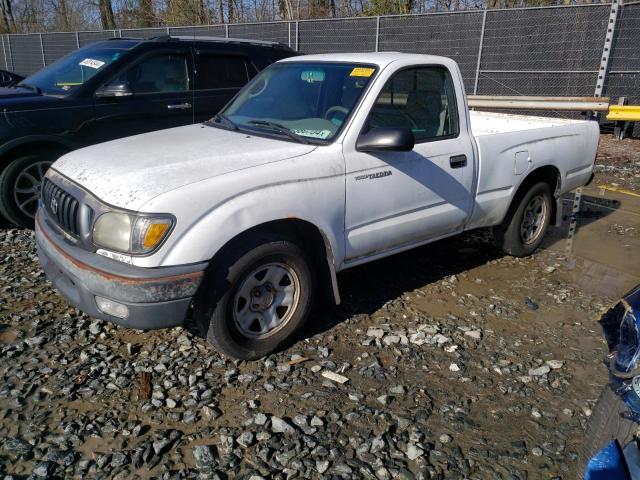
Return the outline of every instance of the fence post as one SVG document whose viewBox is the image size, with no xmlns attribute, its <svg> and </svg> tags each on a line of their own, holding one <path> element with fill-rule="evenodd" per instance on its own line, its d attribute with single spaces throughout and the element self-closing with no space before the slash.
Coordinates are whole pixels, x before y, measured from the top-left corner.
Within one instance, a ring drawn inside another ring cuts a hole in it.
<svg viewBox="0 0 640 480">
<path fill-rule="evenodd" d="M 595 89 L 594 96 L 598 97 L 602 95 L 605 84 L 613 39 L 619 15 L 618 14 L 621 4 L 621 0 L 612 0 L 605 38 L 597 80 Z"/>
<path fill-rule="evenodd" d="M 13 56 L 12 52 L 10 39 L 10 35 L 6 35 L 8 52 L 11 59 L 11 71 L 15 71 L 15 68 Z"/>
<path fill-rule="evenodd" d="M 299 49 L 299 23 L 297 20 L 295 23 L 295 50 L 298 51 Z"/>
<path fill-rule="evenodd" d="M 80 48 L 79 36 L 79 32 L 77 30 L 75 33 L 77 48 Z"/>
<path fill-rule="evenodd" d="M 288 22 L 288 46 L 291 47 L 291 22 Z"/>
<path fill-rule="evenodd" d="M 380 16 L 377 16 L 376 19 L 376 29 L 375 36 L 376 34 L 375 41 L 375 52 L 378 52 L 379 50 L 379 46 L 380 26 Z"/>
<path fill-rule="evenodd" d="M 483 13 L 481 32 L 479 44 L 477 63 L 473 92 L 474 96 L 477 94 L 477 90 L 481 65 L 482 54 L 486 22 L 487 12 L 486 8 Z"/>
<path fill-rule="evenodd" d="M 229 23 L 225 24 L 225 38 L 229 38 L 229 26 L 228 24 Z"/>
<path fill-rule="evenodd" d="M 40 32 L 39 37 L 39 39 L 40 43 L 41 53 L 43 65 L 43 67 L 46 66 L 45 52 L 44 51 L 42 34 Z"/>
<path fill-rule="evenodd" d="M 5 39 L 6 35 L 4 35 L 1 37 L 3 50 L 3 54 L 5 61 L 5 69 L 8 70 L 9 70 L 8 64 L 8 60 L 6 52 L 5 43 Z"/>
</svg>

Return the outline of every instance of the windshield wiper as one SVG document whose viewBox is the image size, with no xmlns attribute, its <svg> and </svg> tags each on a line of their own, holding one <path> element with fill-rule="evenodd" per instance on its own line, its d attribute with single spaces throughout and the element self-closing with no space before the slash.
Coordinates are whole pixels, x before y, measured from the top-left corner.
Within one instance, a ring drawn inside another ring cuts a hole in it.
<svg viewBox="0 0 640 480">
<path fill-rule="evenodd" d="M 253 120 L 248 122 L 253 125 L 265 127 L 270 128 L 291 138 L 295 140 L 300 143 L 307 144 L 311 143 L 308 139 L 295 133 L 288 128 L 283 125 L 274 122 L 257 120 Z"/>
<path fill-rule="evenodd" d="M 34 91 L 39 94 L 41 95 L 42 93 L 41 89 L 39 87 L 29 84 L 20 82 L 14 86 L 14 88 L 19 87 L 27 88 L 28 89 Z"/>
<path fill-rule="evenodd" d="M 236 124 L 223 114 L 216 114 L 212 119 L 205 122 L 204 123 L 209 125 L 214 124 L 218 124 L 224 128 L 232 130 L 239 130 Z"/>
</svg>

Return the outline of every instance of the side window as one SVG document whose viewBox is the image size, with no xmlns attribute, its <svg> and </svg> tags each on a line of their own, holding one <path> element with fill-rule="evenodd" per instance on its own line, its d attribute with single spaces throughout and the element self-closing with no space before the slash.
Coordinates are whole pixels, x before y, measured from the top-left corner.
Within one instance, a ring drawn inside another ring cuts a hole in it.
<svg viewBox="0 0 640 480">
<path fill-rule="evenodd" d="M 122 73 L 115 79 L 110 82 L 128 82 L 130 90 L 135 94 L 152 93 L 165 93 L 186 91 L 189 90 L 189 80 L 188 65 L 186 56 L 181 54 L 162 54 L 149 57 L 136 64 Z"/>
<path fill-rule="evenodd" d="M 247 66 L 244 58 L 242 57 L 227 55 L 219 55 L 202 52 L 198 54 L 198 65 L 196 75 L 196 90 L 214 89 L 221 88 L 239 88 L 244 86 L 249 80 Z"/>
<path fill-rule="evenodd" d="M 459 132 L 457 107 L 455 102 L 454 87 L 449 73 L 446 69 L 439 67 L 423 67 L 403 70 L 397 73 L 387 81 L 370 113 L 368 120 L 368 128 L 385 127 L 398 127 L 412 129 L 417 143 L 440 137 L 456 136 Z"/>
</svg>

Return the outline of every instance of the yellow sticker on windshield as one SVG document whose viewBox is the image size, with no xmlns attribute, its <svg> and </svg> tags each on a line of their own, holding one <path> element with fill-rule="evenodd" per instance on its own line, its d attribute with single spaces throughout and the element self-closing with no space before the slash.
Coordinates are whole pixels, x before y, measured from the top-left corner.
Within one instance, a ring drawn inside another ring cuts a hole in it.
<svg viewBox="0 0 640 480">
<path fill-rule="evenodd" d="M 373 74 L 375 70 L 374 68 L 356 67 L 357 68 L 353 68 L 350 74 L 351 77 L 369 77 Z"/>
</svg>

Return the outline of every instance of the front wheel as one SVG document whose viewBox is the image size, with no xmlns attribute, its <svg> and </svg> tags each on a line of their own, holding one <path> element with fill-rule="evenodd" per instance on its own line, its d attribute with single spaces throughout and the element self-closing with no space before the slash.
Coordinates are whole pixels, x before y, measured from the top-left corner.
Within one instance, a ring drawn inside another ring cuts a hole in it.
<svg viewBox="0 0 640 480">
<path fill-rule="evenodd" d="M 7 220 L 20 227 L 32 228 L 37 208 L 41 186 L 45 173 L 54 161 L 52 158 L 38 154 L 28 154 L 14 159 L 4 170 L 0 176 L 0 212 Z"/>
<path fill-rule="evenodd" d="M 238 242 L 215 259 L 205 276 L 194 305 L 194 318 L 209 341 L 216 349 L 229 356 L 246 360 L 259 358 L 272 352 L 288 341 L 304 323 L 311 310 L 315 280 L 315 276 L 312 265 L 304 251 L 288 239 L 270 234 L 257 234 Z"/>
<path fill-rule="evenodd" d="M 528 256 L 536 250 L 540 245 L 549 225 L 552 211 L 552 194 L 549 185 L 545 182 L 540 182 L 531 186 L 525 194 L 515 200 L 514 206 L 510 209 L 503 223 L 494 229 L 494 235 L 498 244 L 505 253 L 518 257 Z"/>
</svg>

